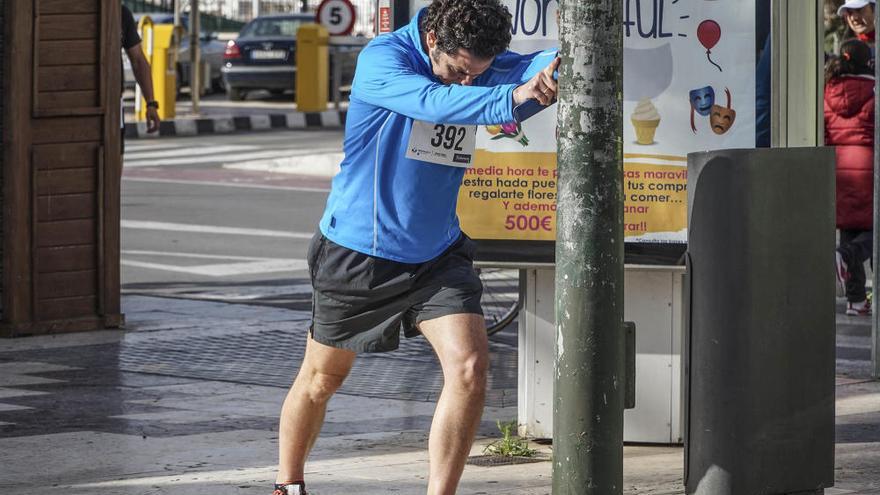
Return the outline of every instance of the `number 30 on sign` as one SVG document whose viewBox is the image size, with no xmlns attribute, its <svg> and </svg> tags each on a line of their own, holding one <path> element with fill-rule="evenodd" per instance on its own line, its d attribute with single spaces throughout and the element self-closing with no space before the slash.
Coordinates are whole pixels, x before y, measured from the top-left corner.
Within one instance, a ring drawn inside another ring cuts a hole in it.
<svg viewBox="0 0 880 495">
<path fill-rule="evenodd" d="M 330 36 L 345 36 L 350 35 L 354 27 L 356 16 L 355 6 L 348 0 L 324 0 L 319 6 L 316 15 L 317 22 L 326 28 Z"/>
</svg>

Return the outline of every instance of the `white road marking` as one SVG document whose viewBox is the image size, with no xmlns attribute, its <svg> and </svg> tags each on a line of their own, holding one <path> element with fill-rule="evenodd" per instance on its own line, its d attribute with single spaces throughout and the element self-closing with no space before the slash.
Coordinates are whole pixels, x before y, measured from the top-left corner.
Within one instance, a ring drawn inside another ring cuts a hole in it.
<svg viewBox="0 0 880 495">
<path fill-rule="evenodd" d="M 311 283 L 299 283 L 301 284 L 261 286 L 233 286 L 217 288 L 213 285 L 209 287 L 188 287 L 184 289 L 167 288 L 161 289 L 122 289 L 122 294 L 156 295 L 161 296 L 182 296 L 188 299 L 231 301 L 251 301 L 269 298 L 280 299 L 288 299 L 292 297 L 310 295 L 312 291 Z"/>
<path fill-rule="evenodd" d="M 155 147 L 143 148 L 133 151 L 126 150 L 125 156 L 126 162 L 133 161 L 140 161 L 148 159 L 169 158 L 174 158 L 184 156 L 204 155 L 208 153 L 213 154 L 219 154 L 233 152 L 240 152 L 260 149 L 260 146 L 248 145 L 228 145 L 215 147 L 197 146 L 168 148 L 164 147 Z"/>
<path fill-rule="evenodd" d="M 226 277 L 240 275 L 250 275 L 307 270 L 307 260 L 297 259 L 279 259 L 239 263 L 217 264 L 194 266 L 183 266 L 144 262 L 123 259 L 120 263 L 124 266 L 205 276 L 214 277 Z"/>
<path fill-rule="evenodd" d="M 170 231 L 210 234 L 254 236 L 283 238 L 310 239 L 314 236 L 314 233 L 280 231 L 263 229 L 255 229 L 189 224 L 149 221 L 121 220 L 121 227 L 126 229 Z"/>
<path fill-rule="evenodd" d="M 290 150 L 274 150 L 276 151 L 249 152 L 234 154 L 225 154 L 201 156 L 191 154 L 191 152 L 180 158 L 168 158 L 160 160 L 146 159 L 124 159 L 124 166 L 129 168 L 170 166 L 181 165 L 192 165 L 208 163 L 226 163 L 248 161 L 258 159 L 287 157 L 291 155 Z"/>
<path fill-rule="evenodd" d="M 256 184 L 207 181 L 178 180 L 150 178 L 123 177 L 122 181 L 139 182 L 148 182 L 187 185 L 196 185 L 220 187 L 247 188 L 270 190 L 309 192 L 329 192 L 330 188 L 315 188 L 301 187 L 279 186 Z"/>
<path fill-rule="evenodd" d="M 138 256 L 167 257 L 172 257 L 196 259 L 215 259 L 241 261 L 266 261 L 275 260 L 278 258 L 253 257 L 226 255 L 214 255 L 194 253 L 173 252 L 141 250 L 122 250 L 121 254 L 125 255 Z"/>
</svg>

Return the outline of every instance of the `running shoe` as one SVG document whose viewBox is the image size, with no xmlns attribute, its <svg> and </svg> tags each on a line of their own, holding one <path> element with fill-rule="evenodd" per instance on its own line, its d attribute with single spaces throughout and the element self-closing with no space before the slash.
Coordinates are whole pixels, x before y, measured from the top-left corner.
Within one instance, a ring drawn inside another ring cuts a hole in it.
<svg viewBox="0 0 880 495">
<path fill-rule="evenodd" d="M 300 482 L 294 482 L 296 483 L 275 484 L 274 486 L 275 488 L 271 495 L 307 495 L 304 483 Z"/>
<path fill-rule="evenodd" d="M 847 265 L 840 252 L 835 250 L 835 258 L 836 268 L 835 272 L 837 281 L 841 288 L 841 289 L 845 290 L 845 285 L 850 276 Z"/>
<path fill-rule="evenodd" d="M 852 316 L 869 316 L 872 314 L 872 310 L 870 301 L 866 300 L 864 301 L 855 303 L 849 302 L 847 304 L 846 314 Z"/>
</svg>

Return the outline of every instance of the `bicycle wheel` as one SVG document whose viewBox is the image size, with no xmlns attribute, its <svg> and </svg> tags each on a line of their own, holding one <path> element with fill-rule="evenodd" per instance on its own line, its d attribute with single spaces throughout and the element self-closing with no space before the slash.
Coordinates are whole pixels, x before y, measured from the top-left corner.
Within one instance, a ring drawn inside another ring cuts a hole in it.
<svg viewBox="0 0 880 495">
<path fill-rule="evenodd" d="M 521 308 L 519 281 L 519 270 L 515 269 L 489 268 L 477 268 L 476 270 L 483 284 L 483 292 L 481 302 L 486 324 L 487 333 L 491 335 L 503 329 L 515 319 Z"/>
</svg>

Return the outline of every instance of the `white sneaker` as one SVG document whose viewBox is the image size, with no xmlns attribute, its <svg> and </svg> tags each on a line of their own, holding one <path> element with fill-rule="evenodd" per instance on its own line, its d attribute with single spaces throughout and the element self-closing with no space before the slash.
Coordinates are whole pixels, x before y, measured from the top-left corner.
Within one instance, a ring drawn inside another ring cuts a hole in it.
<svg viewBox="0 0 880 495">
<path fill-rule="evenodd" d="M 275 484 L 275 488 L 272 495 L 307 495 L 307 492 L 305 490 L 304 484 L 300 483 L 291 483 L 289 484 Z"/>
<path fill-rule="evenodd" d="M 869 316 L 872 314 L 872 310 L 870 301 L 866 300 L 864 301 L 855 303 L 849 302 L 847 304 L 846 314 L 852 316 Z"/>
</svg>

